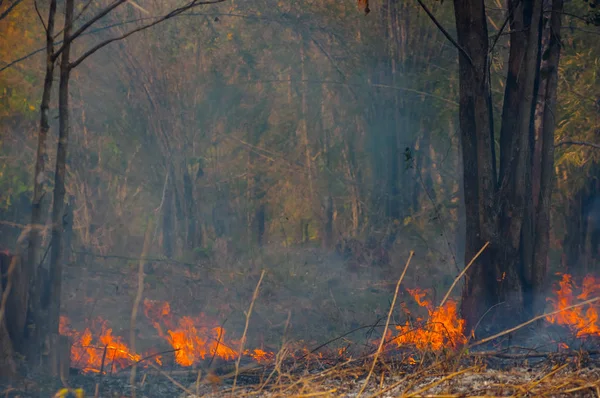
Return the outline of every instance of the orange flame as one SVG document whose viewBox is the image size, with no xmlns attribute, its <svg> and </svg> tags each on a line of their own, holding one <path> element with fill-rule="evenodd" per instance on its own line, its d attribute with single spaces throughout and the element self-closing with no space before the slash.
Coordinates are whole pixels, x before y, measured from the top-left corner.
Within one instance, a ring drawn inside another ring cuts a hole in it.
<svg viewBox="0 0 600 398">
<path fill-rule="evenodd" d="M 600 336 L 600 326 L 597 306 L 591 305 L 586 308 L 582 306 L 563 311 L 559 313 L 546 318 L 548 322 L 555 324 L 566 326 L 576 333 L 576 338 L 596 335 Z M 579 301 L 586 300 L 600 292 L 600 282 L 594 277 L 590 275 L 586 276 L 581 285 L 581 293 L 575 297 L 575 291 L 579 290 L 571 275 L 567 274 L 562 274 L 562 279 L 558 282 L 558 286 L 554 292 L 557 298 L 548 298 L 549 301 L 554 310 L 560 310 L 568 307 Z"/>
<path fill-rule="evenodd" d="M 175 362 L 182 366 L 191 366 L 206 358 L 216 357 L 226 360 L 231 360 L 238 357 L 238 352 L 231 347 L 239 346 L 239 341 L 232 340 L 228 341 L 225 338 L 226 331 L 223 327 L 217 326 L 210 327 L 211 322 L 203 315 L 193 318 L 185 315 L 175 322 L 168 303 L 144 300 L 145 315 L 151 320 L 160 337 L 166 340 L 175 349 Z M 265 362 L 273 359 L 275 354 L 259 349 L 245 350 L 243 354 L 249 356 L 258 362 Z"/>
<path fill-rule="evenodd" d="M 410 295 L 414 298 L 418 305 L 427 309 L 428 313 L 428 319 L 417 318 L 414 325 L 408 321 L 403 325 L 395 326 L 399 333 L 393 341 L 399 346 L 407 344 L 413 345 L 419 349 L 430 349 L 436 351 L 446 347 L 456 348 L 468 342 L 465 333 L 465 321 L 459 317 L 456 303 L 452 301 L 448 301 L 441 307 L 435 307 L 428 301 L 424 299 L 427 295 L 426 291 L 419 289 L 407 289 Z"/>
<path fill-rule="evenodd" d="M 71 337 L 72 341 L 71 354 L 71 361 L 74 366 L 79 367 L 85 372 L 100 372 L 102 368 L 107 369 L 121 369 L 131 364 L 140 360 L 141 356 L 132 352 L 122 340 L 121 338 L 112 334 L 112 329 L 107 327 L 106 321 L 101 318 L 97 318 L 93 323 L 93 329 L 100 331 L 95 337 L 90 328 L 86 328 L 82 333 L 71 329 L 68 318 L 62 315 L 60 318 L 59 330 L 60 334 Z"/>
</svg>

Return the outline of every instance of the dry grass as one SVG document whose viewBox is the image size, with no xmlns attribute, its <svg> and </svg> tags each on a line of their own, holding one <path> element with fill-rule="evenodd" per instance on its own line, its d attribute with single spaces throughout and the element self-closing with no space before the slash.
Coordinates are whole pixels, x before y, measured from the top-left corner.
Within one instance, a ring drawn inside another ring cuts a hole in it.
<svg viewBox="0 0 600 398">
<path fill-rule="evenodd" d="M 525 363 L 507 370 L 491 369 L 475 356 L 462 355 L 459 362 L 451 355 L 425 365 L 408 365 L 389 358 L 385 361 L 381 360 L 374 372 L 370 383 L 364 386 L 365 376 L 370 373 L 371 361 L 364 359 L 344 362 L 319 372 L 281 373 L 276 380 L 268 385 L 237 387 L 235 397 L 335 397 L 339 396 L 356 397 L 360 392 L 369 397 L 516 397 L 534 396 L 539 397 L 578 396 L 600 397 L 600 368 L 582 367 L 576 358 L 565 358 L 563 363 L 556 363 L 550 360 L 540 363 L 533 368 L 527 367 Z M 210 397 L 231 396 L 232 390 L 224 386 L 217 389 L 213 387 L 209 390 L 200 389 L 199 394 L 181 396 L 187 398 L 203 396 Z M 220 379 L 225 381 L 226 375 Z"/>
</svg>

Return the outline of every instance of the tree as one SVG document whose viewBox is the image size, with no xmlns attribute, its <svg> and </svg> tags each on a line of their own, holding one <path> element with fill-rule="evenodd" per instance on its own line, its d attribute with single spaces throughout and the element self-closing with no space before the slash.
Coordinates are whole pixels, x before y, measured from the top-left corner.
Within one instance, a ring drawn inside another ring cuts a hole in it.
<svg viewBox="0 0 600 398">
<path fill-rule="evenodd" d="M 473 328 L 485 317 L 485 324 L 494 319 L 497 326 L 502 327 L 500 321 L 512 323 L 531 313 L 538 308 L 545 281 L 548 245 L 549 206 L 552 187 L 554 112 L 556 92 L 562 0 L 553 0 L 551 9 L 544 12 L 541 0 L 509 1 L 506 20 L 490 44 L 488 36 L 488 25 L 484 1 L 454 0 L 457 40 L 456 45 L 459 51 L 460 107 L 459 115 L 461 135 L 467 234 L 465 258 L 472 258 L 487 240 L 491 248 L 469 269 L 463 292 L 461 309 L 469 327 Z M 496 148 L 490 70 L 490 54 L 506 26 L 510 29 L 508 69 L 505 81 L 498 154 Z M 538 123 L 541 134 L 535 137 L 535 112 L 539 90 L 545 107 Z M 542 28 L 548 35 L 544 69 L 540 74 Z M 533 173 L 533 157 L 537 147 L 541 157 L 541 166 Z M 538 197 L 533 200 L 536 186 Z"/>
<path fill-rule="evenodd" d="M 27 313 L 27 324 L 17 330 L 10 339 L 1 339 L 3 360 L 12 352 L 14 342 L 18 342 L 16 349 L 26 356 L 29 364 L 34 367 L 38 367 L 44 362 L 50 365 L 52 372 L 58 373 L 58 336 L 63 265 L 63 227 L 67 151 L 69 140 L 69 83 L 71 72 L 87 58 L 110 43 L 127 38 L 133 34 L 156 25 L 201 5 L 216 4 L 225 0 L 200 1 L 194 0 L 172 9 L 165 15 L 153 18 L 151 22 L 140 25 L 122 34 L 103 41 L 89 48 L 76 58 L 71 61 L 71 44 L 98 21 L 128 1 L 117 0 L 99 11 L 76 29 L 74 25 L 81 12 L 76 18 L 74 0 L 65 1 L 63 36 L 62 45 L 55 50 L 54 27 L 56 12 L 56 1 L 52 0 L 49 5 L 48 20 L 44 27 L 46 32 L 46 73 L 42 97 L 40 126 L 34 180 L 33 208 L 31 221 L 28 253 L 24 276 L 28 282 L 24 284 L 22 289 L 14 289 L 10 295 L 23 298 L 18 303 L 26 303 Z M 46 153 L 46 141 L 49 128 L 48 115 L 55 63 L 60 58 L 59 104 L 59 133 L 54 180 L 51 230 L 51 248 L 49 269 L 46 273 L 39 263 L 39 254 L 40 249 L 39 232 L 42 228 L 43 212 L 40 205 L 44 194 L 43 190 Z M 20 313 L 25 309 L 21 306 L 6 309 L 8 313 Z M 44 352 L 49 354 L 43 359 Z"/>
</svg>

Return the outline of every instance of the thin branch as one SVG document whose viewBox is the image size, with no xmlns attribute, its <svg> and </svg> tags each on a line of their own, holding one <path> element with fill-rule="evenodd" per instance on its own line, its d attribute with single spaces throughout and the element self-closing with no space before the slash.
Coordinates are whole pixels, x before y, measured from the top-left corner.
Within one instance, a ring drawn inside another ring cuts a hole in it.
<svg viewBox="0 0 600 398">
<path fill-rule="evenodd" d="M 168 14 L 155 21 L 132 30 L 120 36 L 104 41 L 93 47 L 86 52 L 76 60 L 69 65 L 71 69 L 76 67 L 88 57 L 100 49 L 113 42 L 122 40 L 140 31 L 147 29 L 176 16 L 188 10 L 201 5 L 210 5 L 220 3 L 226 0 L 200 1 L 193 0 L 189 3 L 172 11 Z"/>
<path fill-rule="evenodd" d="M 74 18 L 73 23 L 74 23 L 78 20 L 91 4 L 94 0 L 88 0 L 88 1 L 82 8 L 76 17 Z M 62 28 L 60 31 L 59 31 L 55 34 L 55 38 L 62 34 L 63 30 Z"/>
<path fill-rule="evenodd" d="M 581 141 L 563 140 L 565 141 L 556 142 L 554 146 L 555 148 L 560 146 L 569 145 L 573 145 L 586 146 L 591 147 L 596 149 L 600 149 L 600 144 L 593 143 L 585 141 Z"/>
<path fill-rule="evenodd" d="M 423 2 L 422 0 L 417 0 L 417 1 L 421 7 L 427 14 L 432 21 L 437 27 L 452 44 L 456 48 L 464 55 L 471 65 L 473 65 L 472 59 L 469 55 L 452 37 L 443 26 L 439 23 L 435 17 Z"/>
<path fill-rule="evenodd" d="M 516 8 L 519 5 L 520 1 L 517 1 L 517 2 L 512 8 L 506 17 L 500 29 L 497 34 L 496 34 L 493 42 L 491 47 L 490 48 L 489 53 L 491 54 L 501 35 L 502 37 L 503 33 L 503 32 L 506 27 Z"/>
<path fill-rule="evenodd" d="M 259 291 L 260 286 L 265 274 L 265 270 L 263 269 L 260 276 L 259 280 L 255 288 L 249 308 L 246 314 L 246 320 L 245 327 L 240 343 L 239 354 L 235 366 L 235 373 L 234 378 L 233 385 L 231 390 L 232 394 L 236 387 L 237 379 L 239 372 L 239 367 L 240 363 L 244 350 L 244 345 L 246 340 L 246 336 L 249 325 L 250 316 L 251 316 L 254 305 L 258 297 Z"/>
<path fill-rule="evenodd" d="M 34 7 L 38 17 L 40 21 L 44 28 L 44 30 L 46 33 L 46 34 L 48 33 L 48 29 L 39 10 L 37 2 L 37 0 L 34 0 Z"/>
<path fill-rule="evenodd" d="M 55 60 L 61 54 L 67 44 L 68 44 L 74 40 L 79 36 L 87 29 L 96 22 L 118 7 L 120 5 L 126 2 L 128 0 L 116 0 L 116 1 L 100 12 L 84 24 L 72 34 L 69 38 L 69 43 L 65 43 L 54 53 L 53 60 Z"/>
<path fill-rule="evenodd" d="M 16 0 L 1 14 L 0 15 L 0 20 L 4 19 L 18 4 L 19 4 L 24 0 Z"/>
</svg>

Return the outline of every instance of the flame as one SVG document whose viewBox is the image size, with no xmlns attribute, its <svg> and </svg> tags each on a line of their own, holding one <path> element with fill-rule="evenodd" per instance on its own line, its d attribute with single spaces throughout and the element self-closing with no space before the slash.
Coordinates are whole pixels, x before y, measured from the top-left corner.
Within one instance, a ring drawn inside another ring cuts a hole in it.
<svg viewBox="0 0 600 398">
<path fill-rule="evenodd" d="M 566 327 L 575 332 L 577 338 L 595 335 L 600 337 L 600 325 L 599 320 L 598 307 L 590 304 L 587 309 L 583 306 L 566 310 L 551 316 L 546 317 L 547 321 L 554 324 L 567 326 Z M 558 286 L 554 292 L 557 297 L 548 299 L 551 305 L 554 310 L 560 310 L 568 307 L 580 301 L 585 300 L 597 295 L 600 291 L 600 281 L 589 274 L 584 278 L 580 289 L 569 274 L 562 274 L 561 280 L 558 282 Z M 575 297 L 575 292 L 580 290 L 580 294 Z"/>
<path fill-rule="evenodd" d="M 98 373 L 103 369 L 107 370 L 112 369 L 118 370 L 140 360 L 141 356 L 131 351 L 121 338 L 112 334 L 112 329 L 107 327 L 107 322 L 99 317 L 93 323 L 92 329 L 87 328 L 82 332 L 78 332 L 70 327 L 70 323 L 67 317 L 61 315 L 59 326 L 59 333 L 63 335 L 71 337 L 72 341 L 71 352 L 71 361 L 74 366 L 79 367 L 85 372 L 93 372 Z M 95 335 L 92 330 L 100 330 Z"/>
<path fill-rule="evenodd" d="M 226 331 L 222 326 L 209 326 L 213 323 L 202 314 L 196 318 L 184 316 L 175 321 L 169 303 L 145 300 L 144 305 L 145 314 L 151 321 L 160 336 L 168 342 L 175 351 L 175 362 L 182 366 L 191 366 L 207 358 L 217 357 L 226 360 L 232 360 L 238 357 L 239 353 L 231 347 L 239 346 L 239 341 L 225 339 Z M 274 353 L 260 349 L 246 350 L 242 353 L 260 363 L 269 361 L 274 358 Z"/>
<path fill-rule="evenodd" d="M 409 320 L 403 325 L 396 326 L 396 330 L 400 333 L 394 338 L 394 342 L 399 346 L 408 344 L 413 345 L 418 349 L 430 349 L 436 351 L 440 350 L 445 347 L 456 348 L 467 343 L 467 338 L 465 334 L 465 321 L 459 317 L 457 305 L 454 301 L 449 301 L 440 307 L 434 307 L 430 301 L 423 299 L 428 295 L 426 291 L 419 289 L 407 289 L 408 293 L 413 297 L 419 306 L 427 309 L 428 315 L 428 320 L 418 317 L 413 325 Z"/>
</svg>

